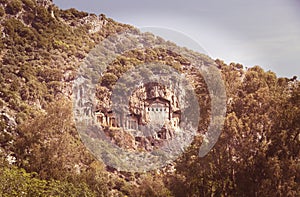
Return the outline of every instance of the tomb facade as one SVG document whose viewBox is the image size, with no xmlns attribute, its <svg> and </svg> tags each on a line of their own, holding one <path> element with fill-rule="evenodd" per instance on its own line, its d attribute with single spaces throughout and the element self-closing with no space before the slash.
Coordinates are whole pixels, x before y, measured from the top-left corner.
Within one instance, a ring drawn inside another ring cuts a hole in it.
<svg viewBox="0 0 300 197">
<path fill-rule="evenodd" d="M 120 115 L 120 113 L 115 113 L 109 108 L 102 111 L 99 110 L 95 112 L 95 118 L 98 124 L 109 130 L 117 130 L 120 132 L 146 132 L 140 130 L 145 129 L 145 125 L 152 125 L 155 127 L 152 128 L 160 128 L 157 130 L 149 131 L 152 136 L 139 136 L 141 137 L 132 136 L 132 140 L 140 139 L 135 143 L 140 144 L 150 144 L 152 147 L 161 144 L 161 140 L 167 140 L 173 137 L 175 131 L 180 127 L 181 113 L 178 99 L 172 90 L 157 83 L 150 83 L 142 86 L 133 92 L 129 99 L 129 113 Z M 152 127 L 147 127 L 148 129 Z"/>
</svg>

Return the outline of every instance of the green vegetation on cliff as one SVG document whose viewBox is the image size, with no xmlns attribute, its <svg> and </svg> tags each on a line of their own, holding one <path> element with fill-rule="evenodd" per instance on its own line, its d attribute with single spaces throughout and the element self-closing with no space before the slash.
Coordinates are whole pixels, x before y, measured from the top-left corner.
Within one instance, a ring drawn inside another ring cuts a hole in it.
<svg viewBox="0 0 300 197">
<path fill-rule="evenodd" d="M 266 72 L 257 66 L 245 70 L 241 64 L 232 63 L 228 65 L 220 60 L 215 60 L 224 77 L 228 100 L 225 126 L 218 142 L 206 157 L 198 158 L 198 149 L 203 139 L 196 139 L 190 148 L 174 164 L 175 172 L 152 172 L 141 174 L 136 173 L 116 172 L 95 159 L 83 145 L 76 130 L 72 115 L 72 83 L 76 76 L 77 69 L 90 50 L 109 35 L 134 27 L 118 23 L 102 15 L 98 16 L 73 9 L 61 10 L 49 1 L 21 0 L 0 0 L 0 158 L 0 196 L 151 196 L 297 196 L 300 192 L 300 89 L 298 79 L 277 78 L 273 71 Z M 109 91 L 118 78 L 130 68 L 141 63 L 156 61 L 169 65 L 182 72 L 182 65 L 187 65 L 186 60 L 179 55 L 159 48 L 150 49 L 129 51 L 117 58 L 108 68 L 99 82 L 97 97 L 101 99 L 105 91 Z M 202 115 L 209 112 L 206 88 L 197 85 L 196 92 L 202 105 Z M 208 120 L 203 118 L 199 130 L 206 129 Z M 204 84 L 202 76 L 194 75 L 198 82 Z"/>
</svg>

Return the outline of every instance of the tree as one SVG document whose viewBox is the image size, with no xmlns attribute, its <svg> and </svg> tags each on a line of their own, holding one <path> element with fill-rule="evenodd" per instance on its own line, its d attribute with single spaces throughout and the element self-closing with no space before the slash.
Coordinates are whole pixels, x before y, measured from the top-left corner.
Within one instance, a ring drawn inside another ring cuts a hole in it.
<svg viewBox="0 0 300 197">
<path fill-rule="evenodd" d="M 288 83 L 285 79 L 277 79 L 274 73 L 264 71 L 258 67 L 251 68 L 245 73 L 245 77 L 243 81 L 239 81 L 239 77 L 231 77 L 241 66 L 237 67 L 232 64 L 228 66 L 220 62 L 222 69 L 227 71 L 223 73 L 230 78 L 231 82 L 227 84 L 228 97 L 231 98 L 228 109 L 223 131 L 217 143 L 211 151 L 203 158 L 198 158 L 197 151 L 202 141 L 196 140 L 190 148 L 176 163 L 176 174 L 168 178 L 168 185 L 172 192 L 177 196 L 289 196 L 296 196 L 299 192 L 299 186 L 300 182 L 299 175 L 300 140 L 299 133 L 299 105 L 300 101 L 299 90 L 299 82 L 292 80 Z"/>
<path fill-rule="evenodd" d="M 19 126 L 17 130 L 18 134 L 18 137 L 15 142 L 15 150 L 17 161 L 17 165 L 24 168 L 30 172 L 38 172 L 39 176 L 46 179 L 53 178 L 61 180 L 73 175 L 77 174 L 75 164 L 79 165 L 83 162 L 89 162 L 92 160 L 79 140 L 72 118 L 71 104 L 63 99 L 49 105 L 46 110 L 46 114 L 42 113 L 29 122 L 24 123 Z"/>
<path fill-rule="evenodd" d="M 86 184 L 80 183 L 75 185 L 71 183 L 52 180 L 46 181 L 48 180 L 43 180 L 36 178 L 37 174 L 35 173 L 27 173 L 24 169 L 20 169 L 13 167 L 0 167 L 0 195 L 3 196 L 90 196 L 96 196 L 96 194 L 88 188 Z"/>
<path fill-rule="evenodd" d="M 105 74 L 104 74 L 101 80 L 101 85 L 109 88 L 110 90 L 117 81 L 119 79 L 112 73 L 107 73 Z"/>
</svg>

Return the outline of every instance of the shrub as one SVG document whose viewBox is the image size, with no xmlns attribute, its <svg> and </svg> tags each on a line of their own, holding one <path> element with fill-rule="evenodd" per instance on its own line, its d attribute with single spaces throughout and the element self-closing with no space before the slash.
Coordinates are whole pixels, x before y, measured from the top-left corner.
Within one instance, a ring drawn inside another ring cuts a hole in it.
<svg viewBox="0 0 300 197">
<path fill-rule="evenodd" d="M 0 7 L 0 17 L 4 16 L 5 12 L 6 11 L 2 8 L 4 7 Z"/>
<path fill-rule="evenodd" d="M 30 0 L 22 0 L 24 4 L 24 9 L 29 10 L 33 10 L 35 7 L 36 6 L 34 1 Z"/>
<path fill-rule="evenodd" d="M 47 181 L 36 178 L 38 173 L 28 173 L 23 169 L 19 169 L 15 167 L 1 167 L 0 174 L 0 196 L 20 196 L 18 195 L 25 196 L 95 196 L 95 193 L 90 190 L 89 189 L 86 184 L 82 184 L 80 183 L 75 185 L 71 183 L 54 180 Z"/>
<path fill-rule="evenodd" d="M 9 1 L 7 0 L 0 0 L 1 5 L 2 4 L 5 4 Z"/>
<path fill-rule="evenodd" d="M 101 85 L 109 88 L 113 88 L 112 87 L 116 82 L 118 79 L 114 74 L 110 73 L 106 73 L 106 75 L 105 73 L 102 79 L 101 84 Z"/>
<path fill-rule="evenodd" d="M 22 10 L 22 3 L 18 0 L 12 0 L 14 1 L 10 1 L 7 5 L 6 8 L 6 12 L 9 14 L 15 15 L 16 14 Z"/>
<path fill-rule="evenodd" d="M 88 16 L 88 13 L 76 10 L 77 9 L 71 8 L 60 12 L 61 17 L 65 19 L 65 20 L 69 20 L 78 18 L 82 18 Z"/>
</svg>

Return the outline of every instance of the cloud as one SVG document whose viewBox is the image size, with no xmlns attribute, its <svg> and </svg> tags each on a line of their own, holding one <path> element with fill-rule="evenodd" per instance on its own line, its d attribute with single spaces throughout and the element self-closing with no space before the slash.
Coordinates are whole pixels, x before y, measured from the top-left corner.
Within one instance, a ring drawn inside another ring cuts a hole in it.
<svg viewBox="0 0 300 197">
<path fill-rule="evenodd" d="M 213 0 L 209 1 L 199 0 L 182 1 L 176 0 L 171 0 L 157 1 L 159 0 L 145 1 L 132 0 L 122 1 L 112 0 L 106 1 L 90 0 L 88 3 L 78 0 L 71 1 L 67 0 L 56 0 L 54 1 L 59 7 L 66 8 L 74 7 L 78 9 L 96 13 L 103 13 L 112 18 L 120 22 L 132 24 L 136 26 L 157 26 L 164 27 L 182 32 L 198 42 L 206 51 L 215 58 L 223 59 L 227 62 L 235 61 L 243 64 L 247 66 L 260 65 L 267 70 L 275 70 L 279 76 L 285 76 L 289 77 L 300 74 L 300 66 L 294 67 L 299 63 L 300 29 L 300 15 L 298 11 L 300 4 L 297 0 L 269 0 L 261 1 L 257 0 L 251 1 L 229 0 L 225 1 Z"/>
</svg>

